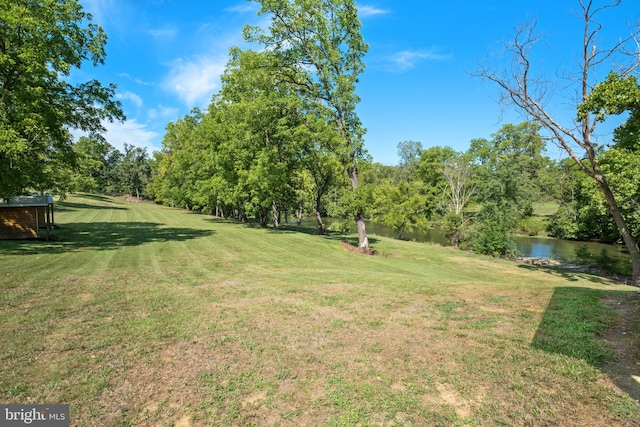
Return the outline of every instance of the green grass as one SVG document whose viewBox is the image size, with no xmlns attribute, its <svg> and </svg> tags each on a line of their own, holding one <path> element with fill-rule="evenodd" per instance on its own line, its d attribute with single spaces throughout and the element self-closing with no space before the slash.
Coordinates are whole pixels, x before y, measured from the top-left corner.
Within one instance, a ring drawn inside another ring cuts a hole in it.
<svg viewBox="0 0 640 427">
<path fill-rule="evenodd" d="M 129 203 L 122 199 L 85 195 L 57 204 L 55 242 L 0 241 L 0 400 L 5 403 L 62 402 L 71 404 L 72 425 L 120 426 L 125 425 L 363 425 L 640 425 L 639 404 L 613 387 L 614 381 L 601 367 L 614 362 L 615 353 L 599 337 L 619 322 L 615 313 L 600 303 L 601 298 L 632 299 L 635 291 L 598 277 L 536 268 L 429 245 L 376 237 L 373 241 L 379 256 L 366 256 L 344 250 L 339 236 L 319 237 L 293 227 L 273 231 L 146 203 Z"/>
<path fill-rule="evenodd" d="M 553 215 L 557 212 L 559 206 L 557 201 L 550 201 L 546 202 L 538 202 L 533 204 L 533 212 L 534 216 L 549 217 Z"/>
</svg>

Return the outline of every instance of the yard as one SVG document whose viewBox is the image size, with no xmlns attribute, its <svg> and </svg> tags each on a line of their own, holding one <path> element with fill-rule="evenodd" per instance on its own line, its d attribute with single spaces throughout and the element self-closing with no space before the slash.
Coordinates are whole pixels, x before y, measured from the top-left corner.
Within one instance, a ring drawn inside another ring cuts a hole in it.
<svg viewBox="0 0 640 427">
<path fill-rule="evenodd" d="M 345 250 L 342 236 L 319 237 L 293 226 L 275 231 L 179 210 L 103 196 L 77 195 L 56 205 L 56 241 L 0 241 L 0 400 L 5 403 L 70 403 L 72 426 L 342 425 L 437 425 L 640 426 L 640 364 L 637 290 L 593 276 L 492 259 L 432 245 L 371 237 L 377 256 L 366 256 Z"/>
</svg>

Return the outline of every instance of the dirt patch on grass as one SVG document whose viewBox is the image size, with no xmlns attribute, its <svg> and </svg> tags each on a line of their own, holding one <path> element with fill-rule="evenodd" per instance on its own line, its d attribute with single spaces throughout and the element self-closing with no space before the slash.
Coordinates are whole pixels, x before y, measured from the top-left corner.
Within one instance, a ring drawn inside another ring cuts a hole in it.
<svg viewBox="0 0 640 427">
<path fill-rule="evenodd" d="M 602 303 L 616 312 L 618 319 L 618 323 L 607 331 L 601 338 L 611 347 L 614 353 L 615 360 L 606 366 L 605 370 L 616 387 L 623 391 L 636 400 L 640 402 L 640 297 L 636 295 L 630 298 L 623 298 L 619 296 L 608 295 L 602 299 Z"/>
<path fill-rule="evenodd" d="M 351 252 L 358 253 L 366 255 L 376 255 L 376 251 L 374 249 L 370 248 L 360 248 L 352 245 L 346 242 L 340 242 L 340 244 L 345 251 Z"/>
</svg>

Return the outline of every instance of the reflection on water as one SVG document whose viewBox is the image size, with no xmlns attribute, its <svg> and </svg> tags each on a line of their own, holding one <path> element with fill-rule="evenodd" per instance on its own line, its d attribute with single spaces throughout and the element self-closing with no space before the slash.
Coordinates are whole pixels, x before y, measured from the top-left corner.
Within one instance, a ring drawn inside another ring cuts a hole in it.
<svg viewBox="0 0 640 427">
<path fill-rule="evenodd" d="M 577 258 L 575 253 L 578 248 L 582 246 L 586 246 L 590 253 L 597 257 L 605 249 L 609 257 L 617 259 L 624 259 L 628 258 L 628 254 L 623 246 L 617 245 L 613 245 L 591 242 L 583 242 L 549 238 L 542 238 L 518 236 L 516 240 L 519 249 L 523 256 L 527 257 L 557 259 L 574 260 Z"/>
<path fill-rule="evenodd" d="M 618 259 L 625 259 L 629 257 L 624 247 L 619 245 L 611 245 L 592 242 L 583 242 L 549 238 L 517 236 L 515 240 L 518 248 L 523 257 L 558 259 L 571 261 L 576 259 L 575 251 L 581 246 L 586 245 L 590 253 L 596 256 L 601 254 L 602 250 L 606 250 L 610 257 Z M 435 243 L 445 246 L 449 244 L 442 229 L 431 228 L 423 232 L 405 233 L 402 239 Z M 366 226 L 368 234 L 394 238 L 398 235 L 390 228 L 379 224 L 367 223 Z M 316 227 L 315 217 L 303 220 L 303 226 Z M 324 218 L 325 226 L 335 220 L 331 218 Z"/>
</svg>

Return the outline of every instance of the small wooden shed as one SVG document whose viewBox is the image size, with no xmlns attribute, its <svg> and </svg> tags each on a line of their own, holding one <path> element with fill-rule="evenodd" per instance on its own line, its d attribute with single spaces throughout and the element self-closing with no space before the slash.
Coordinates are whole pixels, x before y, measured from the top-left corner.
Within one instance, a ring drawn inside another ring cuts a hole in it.
<svg viewBox="0 0 640 427">
<path fill-rule="evenodd" d="M 0 199 L 0 239 L 10 239 L 49 238 L 54 222 L 53 197 L 49 195 L 43 196 L 22 196 L 14 197 L 7 201 Z"/>
</svg>

